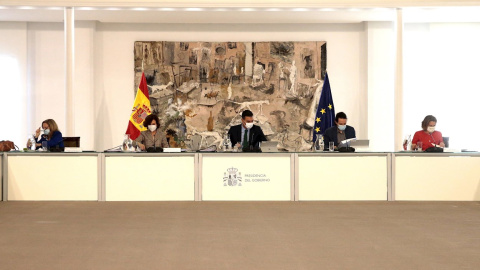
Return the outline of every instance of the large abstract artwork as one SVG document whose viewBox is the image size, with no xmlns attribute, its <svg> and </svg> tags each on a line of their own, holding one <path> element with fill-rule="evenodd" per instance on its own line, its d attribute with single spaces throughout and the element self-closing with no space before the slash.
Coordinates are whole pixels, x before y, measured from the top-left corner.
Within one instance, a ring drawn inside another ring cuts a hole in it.
<svg viewBox="0 0 480 270">
<path fill-rule="evenodd" d="M 166 131 L 170 141 L 179 146 L 188 146 L 191 136 L 199 134 L 202 138 L 202 148 L 214 145 L 220 146 L 223 137 L 230 127 L 241 123 L 241 112 L 249 108 L 254 114 L 255 124 L 260 126 L 269 140 L 279 141 L 279 148 L 288 151 L 303 151 L 310 149 L 315 115 L 326 70 L 326 41 L 302 42 L 168 42 L 164 41 L 152 42 L 137 41 L 134 46 L 135 67 L 135 92 L 140 80 L 143 67 L 147 81 L 153 113 L 157 114 L 161 120 L 162 129 Z"/>
</svg>

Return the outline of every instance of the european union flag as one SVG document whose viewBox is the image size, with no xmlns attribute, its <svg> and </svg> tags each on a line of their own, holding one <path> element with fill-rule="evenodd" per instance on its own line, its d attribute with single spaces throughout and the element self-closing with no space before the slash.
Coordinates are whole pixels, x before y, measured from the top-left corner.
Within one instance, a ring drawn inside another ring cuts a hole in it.
<svg viewBox="0 0 480 270">
<path fill-rule="evenodd" d="M 315 142 L 317 134 L 322 134 L 330 127 L 335 125 L 335 112 L 333 100 L 329 80 L 326 72 L 324 82 L 317 110 L 315 120 L 313 131 L 313 142 Z"/>
</svg>

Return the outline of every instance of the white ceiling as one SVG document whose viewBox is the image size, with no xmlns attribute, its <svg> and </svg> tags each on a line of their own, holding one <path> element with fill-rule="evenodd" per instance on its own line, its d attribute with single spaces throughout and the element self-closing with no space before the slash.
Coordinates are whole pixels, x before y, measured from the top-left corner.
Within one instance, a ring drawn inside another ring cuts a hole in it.
<svg viewBox="0 0 480 270">
<path fill-rule="evenodd" d="M 314 9 L 290 8 L 258 8 L 254 9 L 248 8 L 163 8 L 93 8 L 75 8 L 75 21 L 97 21 L 109 23 L 214 23 L 218 24 L 233 23 L 247 23 L 251 24 L 266 23 L 286 24 L 297 23 L 356 23 L 364 21 L 395 21 L 395 9 L 387 8 L 345 9 L 318 8 Z M 404 8 L 403 13 L 405 22 L 480 22 L 480 7 L 452 7 L 448 8 Z M 0 21 L 54 22 L 62 22 L 64 16 L 62 7 L 0 7 Z"/>
<path fill-rule="evenodd" d="M 135 0 L 41 0 L 1 0 L 2 5 L 17 6 L 60 6 L 83 7 L 87 6 L 92 7 L 193 7 L 288 7 L 292 7 L 341 8 L 375 8 L 382 7 L 386 8 L 409 7 L 431 7 L 454 6 L 480 6 L 480 0 Z"/>
</svg>

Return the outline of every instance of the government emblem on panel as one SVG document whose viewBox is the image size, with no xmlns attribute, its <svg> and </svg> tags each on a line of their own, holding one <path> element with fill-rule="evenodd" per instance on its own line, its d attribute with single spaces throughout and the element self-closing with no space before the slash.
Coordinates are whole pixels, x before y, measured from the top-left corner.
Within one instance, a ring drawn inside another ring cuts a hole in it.
<svg viewBox="0 0 480 270">
<path fill-rule="evenodd" d="M 232 167 L 227 169 L 227 172 L 224 172 L 223 182 L 224 186 L 242 186 L 242 179 L 241 172 L 239 172 L 237 168 Z"/>
</svg>

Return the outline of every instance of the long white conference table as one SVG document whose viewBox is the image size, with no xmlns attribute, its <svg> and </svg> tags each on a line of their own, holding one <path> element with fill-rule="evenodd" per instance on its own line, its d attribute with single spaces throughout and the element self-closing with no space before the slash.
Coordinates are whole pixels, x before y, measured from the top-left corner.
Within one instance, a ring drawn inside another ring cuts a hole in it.
<svg viewBox="0 0 480 270">
<path fill-rule="evenodd" d="M 310 152 L 248 153 L 127 153 L 95 152 L 73 153 L 7 152 L 0 155 L 0 174 L 2 181 L 0 192 L 3 201 L 207 201 L 342 201 L 350 200 L 383 201 L 480 201 L 480 153 L 371 153 L 367 152 L 351 153 Z"/>
</svg>

